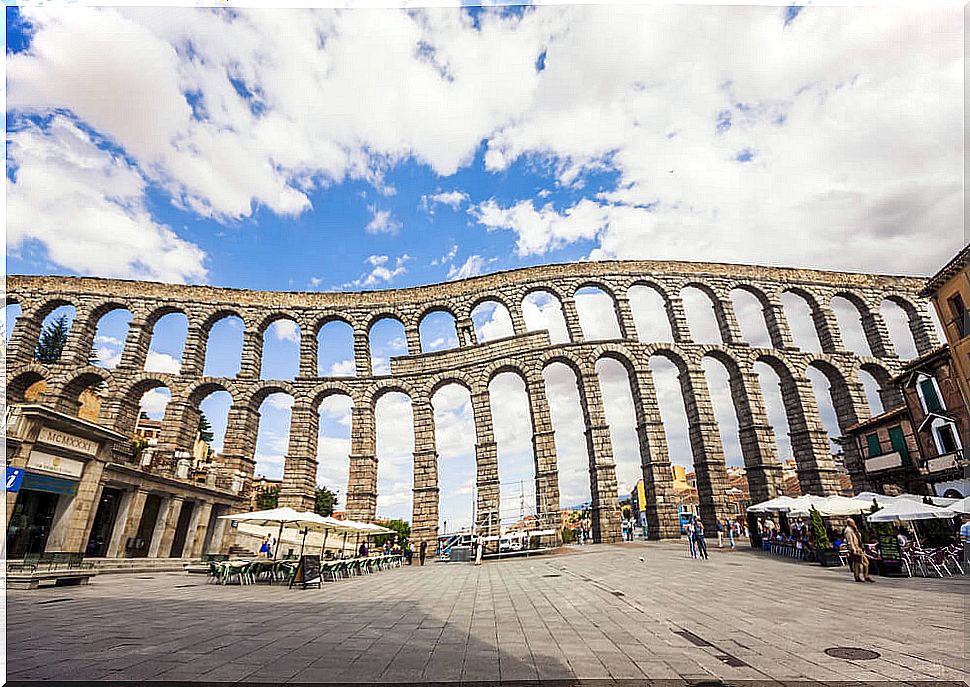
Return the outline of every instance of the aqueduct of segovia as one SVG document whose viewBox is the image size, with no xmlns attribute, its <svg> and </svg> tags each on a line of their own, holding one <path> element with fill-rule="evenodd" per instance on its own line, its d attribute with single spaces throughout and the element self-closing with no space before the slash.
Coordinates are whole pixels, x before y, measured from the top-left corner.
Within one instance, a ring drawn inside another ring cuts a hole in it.
<svg viewBox="0 0 970 687">
<path fill-rule="evenodd" d="M 98 421 L 125 436 L 133 436 L 141 395 L 163 385 L 171 391 L 159 446 L 161 452 L 192 446 L 198 426 L 199 403 L 213 391 L 226 390 L 232 398 L 223 450 L 224 459 L 249 478 L 253 475 L 260 405 L 267 396 L 281 390 L 294 398 L 280 504 L 308 510 L 313 504 L 316 471 L 318 407 L 327 396 L 343 393 L 352 399 L 351 453 L 346 509 L 350 518 L 369 519 L 375 517 L 377 481 L 375 406 L 381 395 L 397 390 L 410 396 L 414 426 L 412 538 L 433 539 L 438 529 L 438 479 L 432 395 L 445 384 L 458 383 L 470 392 L 474 417 L 478 520 L 499 510 L 499 478 L 488 386 L 494 376 L 511 370 L 524 380 L 530 405 L 533 434 L 536 503 L 540 521 L 558 522 L 559 498 L 556 445 L 541 372 L 557 361 L 574 370 L 586 429 L 594 539 L 616 541 L 620 529 L 615 466 L 595 364 L 606 356 L 626 367 L 634 403 L 651 538 L 679 536 L 679 522 L 671 491 L 670 461 L 649 360 L 660 355 L 676 365 L 683 394 L 702 517 L 709 521 L 727 518 L 725 458 L 701 361 L 708 356 L 720 361 L 728 371 L 751 498 L 756 502 L 780 494 L 781 465 L 753 364 L 763 362 L 778 374 L 800 484 L 807 493 L 834 493 L 838 486 L 835 465 L 806 370 L 811 365 L 825 373 L 841 430 L 870 415 L 859 374 L 864 369 L 876 379 L 885 408 L 899 404 L 889 380 L 902 369 L 878 306 L 887 299 L 903 307 L 919 354 L 937 345 L 933 324 L 918 294 L 923 281 L 915 278 L 720 264 L 638 261 L 550 265 L 407 289 L 353 293 L 266 292 L 90 278 L 10 276 L 6 301 L 22 307 L 6 350 L 8 403 L 22 401 L 26 389 L 41 379 L 47 383 L 41 401 L 76 415 L 83 390 L 100 385 L 104 401 Z M 292 382 L 260 379 L 264 330 L 281 317 L 296 321 L 301 335 L 299 373 Z M 235 378 L 202 377 L 209 331 L 225 316 L 238 316 L 245 324 L 241 369 Z M 164 314 L 183 312 L 190 323 L 178 375 L 144 371 L 154 325 Z M 352 326 L 356 377 L 318 377 L 316 332 L 333 319 Z M 611 296 L 621 339 L 587 341 L 580 325 L 574 293 L 591 285 Z M 120 307 L 133 313 L 120 363 L 111 371 L 87 363 L 100 317 Z M 673 342 L 639 341 L 627 292 L 639 284 L 656 290 L 662 296 Z M 390 374 L 372 374 L 369 335 L 372 324 L 387 316 L 403 322 L 409 355 L 392 358 Z M 57 306 L 74 305 L 77 314 L 59 363 L 46 366 L 32 360 L 43 321 Z M 521 307 L 524 298 L 539 290 L 558 298 L 570 341 L 553 345 L 545 330 L 528 331 Z M 680 293 L 686 286 L 700 289 L 710 298 L 723 344 L 713 345 L 693 342 Z M 786 290 L 803 297 L 810 306 L 822 353 L 808 352 L 795 347 L 780 299 Z M 729 294 L 737 288 L 759 299 L 772 347 L 753 347 L 744 341 Z M 830 300 L 839 295 L 857 307 L 872 356 L 863 358 L 845 350 Z M 471 318 L 472 309 L 487 300 L 502 304 L 512 317 L 514 336 L 478 344 Z M 458 348 L 421 354 L 420 320 L 438 310 L 455 317 Z M 845 464 L 857 488 L 865 487 L 865 476 L 852 442 L 845 445 Z"/>
</svg>

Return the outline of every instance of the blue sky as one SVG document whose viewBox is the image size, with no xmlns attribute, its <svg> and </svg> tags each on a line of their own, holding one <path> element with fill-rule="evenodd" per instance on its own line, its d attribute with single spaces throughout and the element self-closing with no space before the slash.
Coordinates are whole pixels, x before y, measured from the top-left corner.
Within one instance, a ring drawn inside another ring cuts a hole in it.
<svg viewBox="0 0 970 687">
<path fill-rule="evenodd" d="M 7 272 L 34 274 L 82 274 L 272 290 L 352 290 L 402 287 L 551 262 L 618 258 L 691 259 L 913 274 L 931 273 L 962 245 L 962 18 L 953 8 L 865 8 L 548 6 L 495 9 L 265 11 L 177 8 L 7 8 Z M 442 510 L 456 524 L 469 497 L 471 444 L 462 441 L 467 402 L 442 399 L 442 478 L 457 499 Z M 403 516 L 409 509 L 405 401 L 388 409 L 381 510 Z M 601 373 L 624 486 L 637 474 L 626 396 L 616 370 Z M 349 409 L 334 408 L 322 416 L 320 481 L 343 488 Z M 271 398 L 263 412 L 258 470 L 278 476 L 286 447 L 287 403 Z M 675 462 L 690 462 L 676 381 L 656 372 Z M 268 333 L 264 375 L 285 378 L 293 374 L 299 332 L 284 327 Z M 520 427 L 499 439 L 509 484 L 528 478 L 528 429 Z M 163 320 L 153 342 L 152 365 L 176 369 L 185 325 L 175 317 Z M 225 324 L 210 345 L 213 369 L 232 375 L 241 329 Z M 322 370 L 352 373 L 345 332 L 327 331 L 321 340 Z M 565 501 L 583 501 L 583 455 L 562 455 Z M 99 340 L 104 365 L 116 357 L 127 326 L 120 312 L 104 322 Z M 571 421 L 569 379 L 550 379 L 564 432 Z M 610 331 L 609 314 L 590 297 L 584 326 Z M 430 324 L 422 334 L 431 349 L 453 345 L 447 326 Z M 399 334 L 379 331 L 381 356 L 401 353 Z M 502 407 L 515 407 L 518 389 L 508 380 L 495 391 Z M 205 409 L 221 435 L 226 405 L 210 398 Z M 710 371 L 719 416 L 731 414 L 730 399 L 717 383 Z M 769 414 L 785 444 L 780 405 L 769 399 Z M 740 464 L 736 438 L 724 437 L 730 464 Z M 501 330 L 501 314 L 485 314 L 475 324 Z M 845 307 L 845 340 L 862 345 Z M 908 336 L 897 314 L 887 314 L 894 335 Z M 642 316 L 645 329 L 658 322 L 656 312 Z M 710 314 L 701 302 L 694 321 Z"/>
</svg>

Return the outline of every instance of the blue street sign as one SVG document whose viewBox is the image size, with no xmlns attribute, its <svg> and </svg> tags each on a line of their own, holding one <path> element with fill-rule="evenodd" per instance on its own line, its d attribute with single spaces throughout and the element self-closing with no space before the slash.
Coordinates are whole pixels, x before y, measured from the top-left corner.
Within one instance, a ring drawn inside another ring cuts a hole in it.
<svg viewBox="0 0 970 687">
<path fill-rule="evenodd" d="M 5 491 L 13 493 L 19 492 L 24 476 L 25 471 L 21 468 L 15 468 L 7 466 L 6 471 L 6 476 Z"/>
</svg>

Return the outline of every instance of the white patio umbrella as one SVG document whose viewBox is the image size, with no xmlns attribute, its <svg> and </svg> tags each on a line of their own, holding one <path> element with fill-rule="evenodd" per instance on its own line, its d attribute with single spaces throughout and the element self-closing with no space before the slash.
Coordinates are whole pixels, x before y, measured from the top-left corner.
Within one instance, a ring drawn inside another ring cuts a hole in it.
<svg viewBox="0 0 970 687">
<path fill-rule="evenodd" d="M 285 525 L 294 526 L 304 531 L 304 544 L 307 529 L 312 529 L 316 531 L 324 531 L 335 528 L 324 517 L 312 512 L 301 512 L 289 507 L 280 507 L 273 509 L 220 516 L 221 519 L 237 520 L 263 526 L 279 525 L 279 530 L 274 558 L 278 556 L 278 552 L 281 542 L 282 532 Z"/>
<path fill-rule="evenodd" d="M 970 497 L 966 497 L 966 498 L 958 500 L 953 503 L 946 506 L 947 509 L 961 514 L 970 514 Z"/>
<path fill-rule="evenodd" d="M 787 511 L 791 503 L 795 499 L 783 495 L 748 507 L 746 512 L 761 513 Z"/>
<path fill-rule="evenodd" d="M 793 499 L 788 505 L 788 515 L 791 516 L 801 517 L 808 516 L 812 507 L 817 507 L 826 501 L 825 497 L 810 494 L 800 496 Z"/>
<path fill-rule="evenodd" d="M 956 513 L 952 510 L 938 507 L 907 499 L 897 499 L 866 518 L 870 522 L 895 522 L 932 519 L 946 519 L 956 517 Z"/>
<path fill-rule="evenodd" d="M 834 495 L 826 498 L 823 502 L 816 505 L 816 508 L 822 516 L 846 516 L 867 513 L 871 510 L 871 501 L 867 503 L 859 499 L 851 498 L 838 495 Z"/>
</svg>

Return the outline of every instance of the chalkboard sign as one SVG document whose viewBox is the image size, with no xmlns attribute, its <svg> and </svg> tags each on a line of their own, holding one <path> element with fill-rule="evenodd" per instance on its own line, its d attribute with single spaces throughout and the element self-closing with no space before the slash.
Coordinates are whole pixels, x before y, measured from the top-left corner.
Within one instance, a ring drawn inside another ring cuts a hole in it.
<svg viewBox="0 0 970 687">
<path fill-rule="evenodd" d="M 895 533 L 881 533 L 878 538 L 878 544 L 881 560 L 880 571 L 884 576 L 891 575 L 902 575 L 902 555 L 899 546 L 897 537 Z"/>
<path fill-rule="evenodd" d="M 303 555 L 300 559 L 296 570 L 293 577 L 290 582 L 290 589 L 295 585 L 301 585 L 304 590 L 310 586 L 321 587 L 321 559 L 319 555 Z"/>
</svg>

